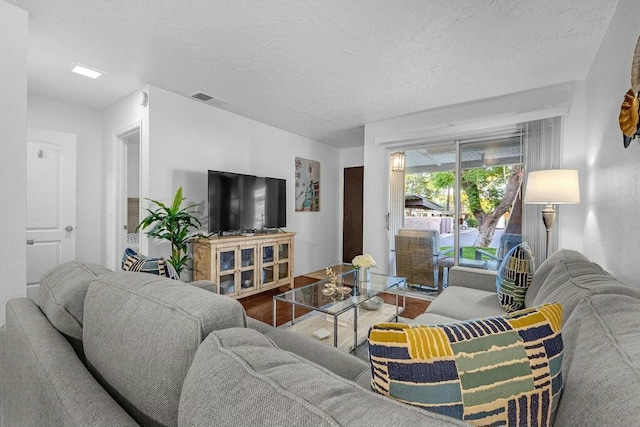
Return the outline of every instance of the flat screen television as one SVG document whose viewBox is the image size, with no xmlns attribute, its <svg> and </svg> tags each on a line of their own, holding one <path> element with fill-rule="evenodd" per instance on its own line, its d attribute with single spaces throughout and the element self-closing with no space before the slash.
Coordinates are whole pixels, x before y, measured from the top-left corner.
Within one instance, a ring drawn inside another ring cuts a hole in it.
<svg viewBox="0 0 640 427">
<path fill-rule="evenodd" d="M 208 218 L 209 224 L 208 228 L 210 233 L 218 233 L 228 231 L 239 231 L 243 232 L 286 227 L 286 180 L 282 179 L 208 170 L 208 199 L 209 213 Z"/>
</svg>

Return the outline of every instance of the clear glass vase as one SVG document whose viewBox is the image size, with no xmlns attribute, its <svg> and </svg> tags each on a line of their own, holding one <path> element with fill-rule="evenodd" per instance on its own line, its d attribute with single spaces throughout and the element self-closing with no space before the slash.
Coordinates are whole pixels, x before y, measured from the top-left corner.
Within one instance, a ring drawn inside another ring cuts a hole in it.
<svg viewBox="0 0 640 427">
<path fill-rule="evenodd" d="M 371 268 L 369 267 L 360 267 L 358 270 L 358 281 L 361 282 L 370 282 L 371 280 Z"/>
</svg>

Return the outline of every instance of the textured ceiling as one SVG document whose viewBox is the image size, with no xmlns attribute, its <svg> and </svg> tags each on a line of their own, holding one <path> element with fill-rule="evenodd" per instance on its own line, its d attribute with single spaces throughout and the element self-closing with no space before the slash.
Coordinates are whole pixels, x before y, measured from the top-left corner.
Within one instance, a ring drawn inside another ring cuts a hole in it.
<svg viewBox="0 0 640 427">
<path fill-rule="evenodd" d="M 362 145 L 363 124 L 427 109 L 481 99 L 584 78 L 604 35 L 618 0 L 469 0 L 447 1 L 421 0 L 271 0 L 267 1 L 231 0 L 7 0 L 29 12 L 29 94 L 101 110 L 147 83 L 185 96 L 199 90 L 231 102 L 224 109 L 321 142 L 342 147 Z M 72 62 L 79 62 L 104 71 L 106 75 L 94 81 L 69 73 Z"/>
</svg>

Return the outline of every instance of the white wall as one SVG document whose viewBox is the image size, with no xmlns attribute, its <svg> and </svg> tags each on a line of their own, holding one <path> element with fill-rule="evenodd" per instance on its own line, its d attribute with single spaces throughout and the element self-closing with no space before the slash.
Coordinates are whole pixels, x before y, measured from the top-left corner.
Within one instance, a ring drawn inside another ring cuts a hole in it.
<svg viewBox="0 0 640 427">
<path fill-rule="evenodd" d="M 134 198 L 139 197 L 140 173 L 140 145 L 138 139 L 139 135 L 137 134 L 131 138 L 127 138 L 126 144 L 127 154 L 127 197 Z M 133 229 L 128 231 L 133 232 Z"/>
<path fill-rule="evenodd" d="M 154 198 L 164 201 L 170 200 L 180 185 L 188 202 L 203 203 L 201 210 L 207 215 L 207 172 L 210 169 L 287 179 L 287 231 L 296 232 L 295 245 L 295 274 L 299 275 L 337 263 L 341 257 L 338 244 L 340 195 L 339 184 L 341 172 L 340 165 L 340 151 L 333 147 L 313 141 L 167 91 L 151 86 L 149 96 L 149 116 L 150 124 L 149 147 L 149 161 L 150 173 L 149 194 Z M 294 212 L 294 160 L 296 156 L 321 162 L 321 193 L 320 212 Z M 169 255 L 169 246 L 152 247 L 149 253 Z"/>
<path fill-rule="evenodd" d="M 119 214 L 124 221 L 125 205 L 118 203 L 116 189 L 122 172 L 118 170 L 118 147 L 124 149 L 124 143 L 117 137 L 137 127 L 140 128 L 140 188 L 140 198 L 149 197 L 149 185 L 147 177 L 149 172 L 149 108 L 139 104 L 138 97 L 139 91 L 135 91 L 103 111 L 102 156 L 102 194 L 104 202 L 104 207 L 102 221 L 104 225 L 102 230 L 102 264 L 109 268 L 116 270 L 120 269 L 121 254 L 117 254 L 117 240 L 116 227 Z M 140 243 L 140 252 L 148 253 L 147 240 L 143 238 Z M 139 90 L 149 92 L 149 87 L 144 87 Z M 127 168 L 122 159 L 122 168 Z"/>
<path fill-rule="evenodd" d="M 585 87 L 585 82 L 581 81 L 576 84 L 574 95 L 569 113 L 563 117 L 562 148 L 562 167 L 568 169 L 577 169 L 579 173 L 582 203 L 573 205 L 557 205 L 558 217 L 553 232 L 558 234 L 558 247 L 583 252 L 583 227 L 586 209 L 584 204 L 585 188 L 589 178 L 589 172 L 586 168 L 585 147 L 586 147 L 585 122 L 586 118 L 585 103 L 586 96 Z"/>
<path fill-rule="evenodd" d="M 36 97 L 28 96 L 28 114 L 27 123 L 30 128 L 42 129 L 76 134 L 77 183 L 76 260 L 100 264 L 102 247 L 102 217 L 103 205 L 101 177 L 102 173 L 102 112 Z"/>
<path fill-rule="evenodd" d="M 0 1 L 0 84 L 0 137 L 2 149 L 2 163 L 0 167 L 0 218 L 0 306 L 0 323 L 5 324 L 5 306 L 8 299 L 26 296 L 26 139 L 27 117 L 27 62 L 28 40 L 28 15 L 25 11 L 7 3 Z"/>
<path fill-rule="evenodd" d="M 634 140 L 626 151 L 622 143 L 622 136 L 618 123 L 618 117 L 624 94 L 630 87 L 630 73 L 633 55 L 639 32 L 640 3 L 636 0 L 620 0 L 604 39 L 586 80 L 586 163 L 587 181 L 583 187 L 581 204 L 587 216 L 583 224 L 584 243 L 583 248 L 586 255 L 603 266 L 620 280 L 632 284 L 640 283 L 640 264 L 638 260 L 638 243 L 640 236 L 640 143 Z"/>
</svg>

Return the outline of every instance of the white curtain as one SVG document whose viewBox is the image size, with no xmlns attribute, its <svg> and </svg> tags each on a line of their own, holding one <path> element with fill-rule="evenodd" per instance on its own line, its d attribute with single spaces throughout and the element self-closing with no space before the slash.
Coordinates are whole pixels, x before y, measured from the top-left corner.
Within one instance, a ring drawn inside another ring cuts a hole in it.
<svg viewBox="0 0 640 427">
<path fill-rule="evenodd" d="M 525 123 L 523 127 L 524 133 L 525 167 L 525 180 L 522 188 L 526 188 L 526 176 L 530 171 L 561 168 L 561 149 L 562 121 L 561 117 L 556 117 Z M 536 266 L 540 265 L 545 260 L 546 236 L 546 231 L 542 221 L 541 212 L 545 205 L 529 204 L 523 204 L 523 223 L 522 227 L 523 241 L 527 242 L 535 254 Z M 557 224 L 551 232 L 549 254 L 555 252 L 558 248 Z"/>
<path fill-rule="evenodd" d="M 390 194 L 388 223 L 389 235 L 389 246 L 390 246 L 388 263 L 389 267 L 389 274 L 395 275 L 395 235 L 398 234 L 398 230 L 404 226 L 404 207 L 405 203 L 404 199 L 405 171 L 397 172 L 391 171 L 391 162 L 389 165 L 390 183 L 389 196 Z"/>
</svg>

